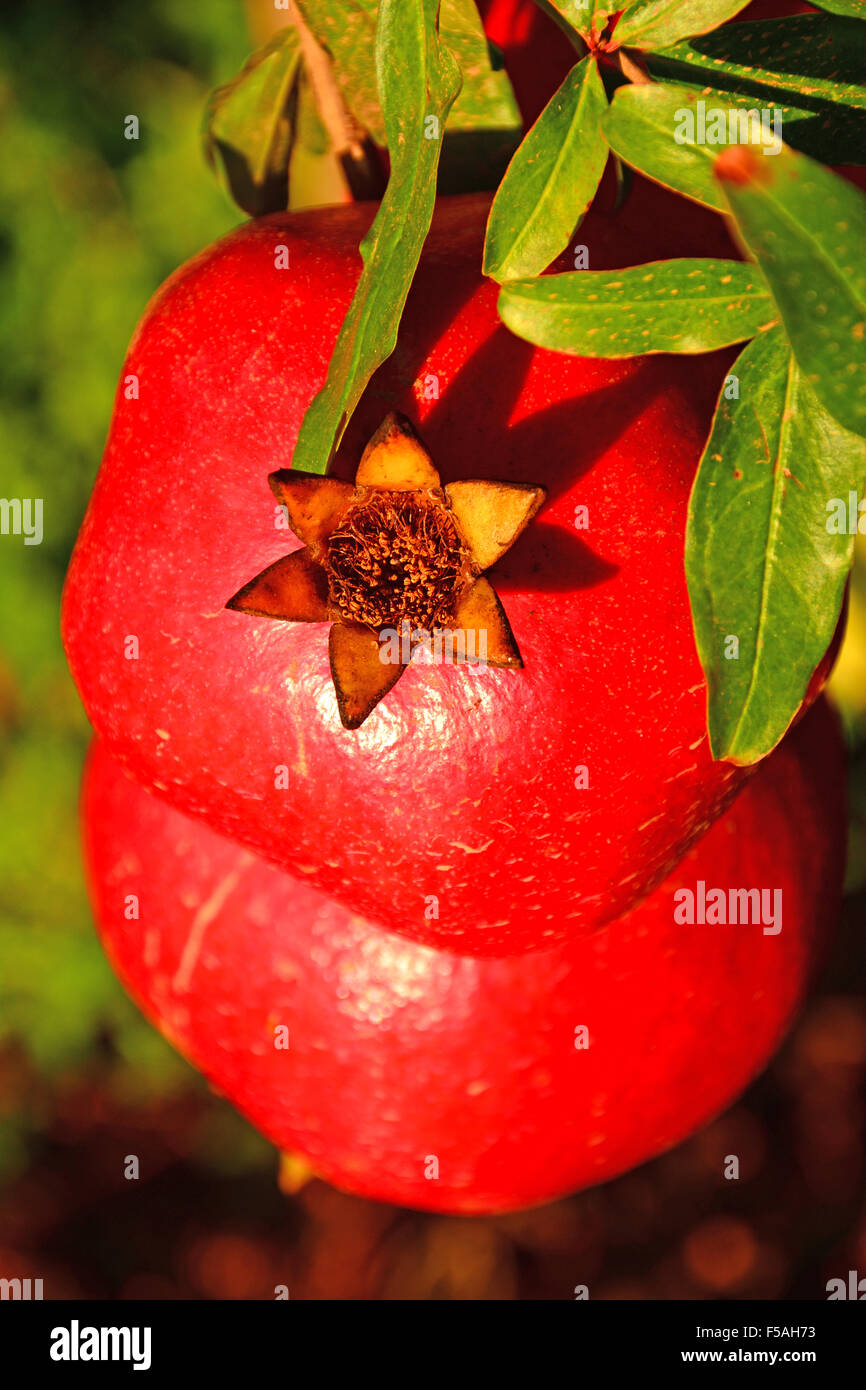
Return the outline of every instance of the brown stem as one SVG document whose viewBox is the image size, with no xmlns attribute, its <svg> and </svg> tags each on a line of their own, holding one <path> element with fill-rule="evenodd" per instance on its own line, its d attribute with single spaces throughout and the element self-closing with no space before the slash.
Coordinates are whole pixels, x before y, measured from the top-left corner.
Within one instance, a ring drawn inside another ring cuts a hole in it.
<svg viewBox="0 0 866 1390">
<path fill-rule="evenodd" d="M 382 168 L 373 143 L 349 110 L 339 89 L 329 55 L 316 39 L 293 0 L 289 0 L 289 16 L 298 33 L 306 70 L 316 105 L 354 199 L 379 199 L 383 195 L 385 182 Z"/>
</svg>

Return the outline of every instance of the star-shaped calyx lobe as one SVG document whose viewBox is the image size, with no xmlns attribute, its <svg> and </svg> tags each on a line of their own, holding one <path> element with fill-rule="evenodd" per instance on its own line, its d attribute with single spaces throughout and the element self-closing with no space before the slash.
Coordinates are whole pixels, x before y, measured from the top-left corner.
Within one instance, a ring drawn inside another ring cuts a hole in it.
<svg viewBox="0 0 866 1390">
<path fill-rule="evenodd" d="M 249 615 L 293 622 L 330 622 L 329 657 L 340 717 L 344 728 L 357 729 L 401 676 L 414 651 L 423 644 L 434 660 L 467 661 L 502 668 L 522 668 L 523 662 L 503 608 L 484 571 L 501 558 L 529 523 L 545 500 L 546 489 L 533 485 L 465 479 L 443 487 L 429 454 L 406 417 L 390 414 L 365 448 L 353 484 L 329 477 L 283 469 L 269 476 L 270 488 L 287 513 L 290 527 L 305 546 L 266 568 L 230 599 L 226 607 Z"/>
</svg>

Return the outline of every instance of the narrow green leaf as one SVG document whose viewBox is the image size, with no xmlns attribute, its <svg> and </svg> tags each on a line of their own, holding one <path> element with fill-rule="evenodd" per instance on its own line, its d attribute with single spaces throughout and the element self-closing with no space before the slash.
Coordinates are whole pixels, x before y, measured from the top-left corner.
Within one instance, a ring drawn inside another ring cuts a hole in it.
<svg viewBox="0 0 866 1390">
<path fill-rule="evenodd" d="M 356 119 L 380 146 L 386 144 L 386 133 L 377 89 L 376 74 L 376 37 L 377 7 L 376 0 L 296 0 L 301 15 L 319 44 L 325 49 L 332 59 L 334 76 L 344 101 Z"/>
<path fill-rule="evenodd" d="M 494 199 L 488 222 L 482 271 L 498 281 L 540 273 L 563 250 L 594 196 L 607 159 L 607 145 L 601 132 L 601 120 L 608 104 L 595 61 L 588 56 L 575 65 L 518 148 Z"/>
<path fill-rule="evenodd" d="M 439 43 L 436 27 L 439 0 L 381 0 L 376 47 L 377 78 L 391 160 L 390 180 L 372 228 L 360 247 L 364 265 L 356 292 L 338 337 L 325 384 L 306 413 L 294 452 L 293 467 L 311 472 L 325 473 L 348 421 L 373 372 L 393 352 L 402 312 L 432 217 L 442 128 L 459 86 L 459 70 L 449 51 Z"/>
<path fill-rule="evenodd" d="M 866 24 L 833 19 L 826 15 L 804 15 L 786 19 L 733 25 L 645 56 L 653 75 L 703 88 L 710 82 L 715 89 L 739 92 L 752 106 L 761 105 L 780 109 L 783 137 L 790 146 L 834 163 L 861 163 L 866 161 Z"/>
<path fill-rule="evenodd" d="M 475 0 L 442 0 L 440 16 L 440 38 L 458 61 L 463 84 L 448 115 L 445 141 L 440 162 L 438 189 L 440 195 L 496 188 L 522 136 L 522 119 L 509 79 L 503 67 L 495 67 Z"/>
<path fill-rule="evenodd" d="M 728 151 L 717 161 L 716 172 L 743 242 L 761 267 L 775 299 L 798 365 L 825 407 L 846 428 L 866 435 L 866 199 L 859 190 L 821 165 L 785 148 L 778 157 L 766 159 L 749 148 Z"/>
<path fill-rule="evenodd" d="M 683 38 L 712 30 L 745 8 L 750 0 L 632 0 L 624 6 L 624 12 L 614 32 L 617 44 L 643 48 L 653 45 L 672 44 Z"/>
<path fill-rule="evenodd" d="M 799 370 L 780 327 L 754 340 L 737 359 L 727 380 L 691 495 L 686 541 L 686 570 L 697 645 L 708 684 L 708 726 L 713 756 L 746 765 L 762 757 L 778 743 L 799 708 L 811 676 L 833 637 L 853 552 L 854 535 L 848 531 L 850 494 L 863 486 L 866 464 L 862 441 L 839 426 L 822 407 Z M 740 395 L 728 400 L 735 381 Z"/>
<path fill-rule="evenodd" d="M 301 61 L 296 30 L 285 29 L 252 56 L 233 80 L 212 92 L 204 115 L 203 140 L 206 158 L 213 168 L 222 172 L 234 201 L 253 217 L 288 207 L 288 168 L 293 135 L 295 96 Z"/>
<path fill-rule="evenodd" d="M 612 149 L 628 163 L 668 187 L 722 212 L 728 208 L 714 173 L 715 158 L 729 144 L 739 144 L 759 130 L 749 120 L 750 111 L 760 118 L 759 104 L 755 99 L 738 93 L 666 83 L 620 86 L 603 120 L 603 130 Z M 768 111 L 766 132 L 762 136 L 769 149 L 779 145 Z"/>
<path fill-rule="evenodd" d="M 499 294 L 499 311 L 504 323 L 517 335 L 537 345 L 557 351 L 593 357 L 615 358 L 654 353 L 701 353 L 739 342 L 770 326 L 779 315 L 758 267 L 740 262 L 685 259 L 648 263 L 621 271 L 567 273 L 508 283 Z"/>
</svg>

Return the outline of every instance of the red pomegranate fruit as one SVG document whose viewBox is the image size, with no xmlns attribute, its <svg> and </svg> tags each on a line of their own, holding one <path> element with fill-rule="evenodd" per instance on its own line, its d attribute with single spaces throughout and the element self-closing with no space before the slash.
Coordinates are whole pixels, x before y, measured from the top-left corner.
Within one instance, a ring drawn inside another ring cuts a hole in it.
<svg viewBox="0 0 866 1390">
<path fill-rule="evenodd" d="M 144 786 L 378 923 L 423 942 L 470 954 L 503 954 L 549 946 L 620 916 L 661 881 L 730 800 L 748 772 L 712 760 L 705 735 L 706 688 L 694 645 L 681 558 L 688 494 L 727 357 L 591 360 L 540 351 L 512 336 L 496 318 L 496 287 L 478 273 L 488 200 L 476 195 L 442 201 L 413 287 L 395 355 L 372 381 L 346 435 L 336 474 L 352 478 L 364 444 L 392 408 L 417 426 L 445 482 L 476 478 L 544 485 L 549 501 L 491 574 L 522 656 L 524 670 L 414 665 L 355 732 L 342 728 L 330 676 L 326 625 L 254 619 L 225 605 L 249 579 L 298 545 L 268 487 L 268 475 L 288 468 L 303 414 L 321 382 L 361 265 L 356 247 L 374 212 L 360 205 L 269 217 L 239 228 L 171 277 L 145 313 L 124 366 L 107 451 L 73 557 L 65 594 L 63 628 L 69 659 L 91 720 L 111 751 Z M 639 181 L 623 210 L 589 215 L 578 233 L 595 269 L 666 255 L 730 252 L 721 218 Z"/>
<path fill-rule="evenodd" d="M 506 959 L 473 959 L 423 947 L 375 927 L 313 888 L 153 797 L 125 775 L 103 744 L 91 754 L 84 794 L 86 855 L 98 929 L 117 974 L 154 1023 L 277 1147 L 303 1154 L 321 1176 L 355 1193 L 416 1207 L 470 1213 L 530 1206 L 613 1176 L 676 1143 L 729 1103 L 770 1056 L 800 999 L 839 905 L 844 837 L 843 757 L 836 718 L 823 701 L 808 713 L 661 887 L 632 912 L 591 935 L 547 951 Z M 726 900 L 728 924 L 683 920 L 720 894 Z M 741 894 L 764 890 L 760 922 Z"/>
</svg>

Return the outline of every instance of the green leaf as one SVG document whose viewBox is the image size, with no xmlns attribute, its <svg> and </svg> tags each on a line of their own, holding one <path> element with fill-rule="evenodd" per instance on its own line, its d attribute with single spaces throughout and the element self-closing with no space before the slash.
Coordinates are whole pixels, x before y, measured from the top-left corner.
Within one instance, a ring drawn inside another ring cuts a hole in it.
<svg viewBox="0 0 866 1390">
<path fill-rule="evenodd" d="M 509 283 L 500 291 L 499 313 L 510 330 L 534 344 L 557 351 L 595 357 L 614 358 L 653 353 L 701 353 L 739 342 L 768 327 L 778 314 L 758 267 L 740 262 L 685 259 L 648 263 L 621 271 L 575 272 Z"/>
<path fill-rule="evenodd" d="M 856 188 L 819 164 L 785 148 L 778 157 L 766 159 L 750 148 L 728 151 L 717 160 L 717 173 L 743 242 L 760 265 L 776 301 L 798 365 L 823 404 L 842 425 L 863 435 L 866 429 L 866 199 Z"/>
<path fill-rule="evenodd" d="M 618 44 L 643 48 L 653 45 L 664 45 L 674 43 L 683 38 L 714 29 L 745 8 L 750 0 L 631 0 L 624 6 L 624 12 L 615 30 L 615 38 Z"/>
<path fill-rule="evenodd" d="M 850 16 L 861 20 L 866 19 L 866 11 L 864 11 L 864 0 L 812 0 L 812 2 L 821 9 L 840 16 Z"/>
<path fill-rule="evenodd" d="M 866 26 L 821 15 L 803 15 L 790 18 L 737 24 L 646 55 L 646 60 L 652 71 L 670 71 L 676 79 L 698 82 L 705 73 L 713 73 L 713 87 L 744 83 L 771 96 L 783 91 L 800 97 L 865 109 L 864 62 L 866 55 Z"/>
<path fill-rule="evenodd" d="M 439 36 L 458 61 L 462 74 L 462 87 L 448 115 L 446 137 L 440 160 L 439 192 L 445 194 L 496 187 L 520 138 L 523 122 L 505 68 L 496 69 L 474 0 L 441 0 Z M 300 0 L 300 7 L 312 33 L 331 58 L 335 79 L 350 112 L 379 145 L 388 144 L 376 82 L 375 42 L 378 0 Z"/>
<path fill-rule="evenodd" d="M 512 134 L 521 130 L 522 124 L 520 113 L 510 82 L 503 67 L 494 68 L 488 43 L 475 0 L 442 0 L 440 16 L 440 37 L 458 61 L 462 77 L 462 87 L 448 115 L 448 128 L 455 130 L 477 130 L 481 127 L 490 130 L 506 131 Z"/>
<path fill-rule="evenodd" d="M 686 571 L 698 650 L 708 683 L 708 725 L 713 756 L 746 765 L 762 757 L 778 743 L 799 708 L 811 676 L 833 637 L 853 552 L 854 534 L 836 534 L 836 500 L 848 515 L 849 493 L 861 487 L 866 470 L 862 442 L 839 426 L 822 407 L 797 366 L 781 328 L 776 328 L 752 342 L 735 362 L 728 384 L 737 379 L 740 397 L 728 400 L 724 390 L 691 495 L 686 541 Z"/>
<path fill-rule="evenodd" d="M 238 75 L 230 82 L 214 90 L 209 100 L 204 117 L 203 138 L 206 157 L 213 168 L 222 171 L 234 201 L 252 217 L 287 208 L 288 202 L 288 167 L 293 134 L 295 96 L 301 61 L 297 32 L 286 28 L 248 60 Z"/>
<path fill-rule="evenodd" d="M 461 89 L 448 115 L 445 141 L 440 162 L 438 189 L 440 194 L 491 189 L 497 186 L 521 138 L 522 118 L 508 77 L 502 65 L 495 68 L 475 0 L 442 0 L 440 16 L 440 38 L 458 61 L 462 78 Z"/>
<path fill-rule="evenodd" d="M 757 111 L 755 100 L 742 94 L 668 83 L 651 83 L 619 87 L 603 121 L 603 130 L 613 151 L 629 164 L 672 189 L 722 212 L 728 207 L 714 174 L 714 162 L 720 151 L 730 143 L 741 143 L 741 137 L 751 130 L 746 113 Z M 736 140 L 730 141 L 732 122 L 735 126 Z"/>
<path fill-rule="evenodd" d="M 734 25 L 646 56 L 647 65 L 654 75 L 703 88 L 710 80 L 714 88 L 739 92 L 755 106 L 757 97 L 763 105 L 781 109 L 784 139 L 792 147 L 836 163 L 866 161 L 866 25 L 819 15 L 806 15 L 785 19 Z"/>
<path fill-rule="evenodd" d="M 483 271 L 498 281 L 537 274 L 563 250 L 594 196 L 607 159 L 607 145 L 601 132 L 601 120 L 608 104 L 595 61 L 588 56 L 575 65 L 523 141 L 512 160 L 495 197 L 489 217 L 484 252 Z"/>
<path fill-rule="evenodd" d="M 579 33 L 589 35 L 594 29 L 597 35 L 604 29 L 610 17 L 622 8 L 622 0 L 618 3 L 614 0 L 549 0 L 549 7 L 556 11 Z M 540 7 L 547 8 L 543 0 Z"/>
<path fill-rule="evenodd" d="M 386 145 L 386 130 L 379 99 L 376 76 L 376 43 L 377 5 L 374 0 L 296 0 L 299 11 L 314 37 L 332 59 L 334 77 L 344 101 L 356 119 L 379 145 Z"/>
<path fill-rule="evenodd" d="M 325 384 L 306 413 L 293 455 L 294 468 L 316 473 L 326 472 L 348 421 L 373 372 L 393 352 L 402 312 L 432 217 L 441 138 L 429 138 L 433 117 L 441 129 L 459 87 L 459 70 L 449 51 L 437 41 L 438 0 L 381 0 L 377 35 L 376 66 L 391 165 L 389 183 L 374 222 L 360 249 L 364 264 L 358 286 L 338 337 Z"/>
</svg>

